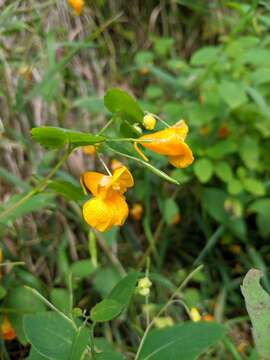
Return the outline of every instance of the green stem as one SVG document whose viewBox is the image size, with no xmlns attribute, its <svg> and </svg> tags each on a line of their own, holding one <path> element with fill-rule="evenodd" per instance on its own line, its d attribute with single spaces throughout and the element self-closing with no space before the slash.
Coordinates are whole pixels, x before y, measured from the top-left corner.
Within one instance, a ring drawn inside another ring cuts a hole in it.
<svg viewBox="0 0 270 360">
<path fill-rule="evenodd" d="M 141 351 L 146 338 L 149 332 L 153 326 L 156 318 L 157 318 L 166 310 L 168 306 L 175 302 L 174 298 L 187 284 L 194 275 L 200 271 L 203 267 L 203 265 L 200 265 L 190 273 L 177 289 L 175 290 L 167 302 L 161 309 L 156 316 L 155 316 L 147 327 L 142 338 L 137 352 L 134 360 L 138 360 Z M 182 301 L 179 302 L 183 303 Z"/>
<path fill-rule="evenodd" d="M 214 233 L 208 240 L 205 246 L 197 258 L 195 259 L 194 264 L 195 266 L 201 262 L 212 247 L 213 247 L 220 237 L 224 232 L 225 228 L 224 225 L 220 225 Z"/>
<path fill-rule="evenodd" d="M 102 129 L 99 131 L 98 136 L 104 133 L 111 124 L 113 124 L 114 120 L 113 116 L 102 128 Z"/>
<path fill-rule="evenodd" d="M 54 176 L 57 171 L 66 160 L 72 151 L 68 148 L 63 156 L 49 173 L 45 179 L 40 182 L 37 186 L 23 197 L 15 203 L 13 204 L 5 210 L 0 214 L 0 221 L 4 219 L 7 216 L 13 211 L 23 204 L 32 197 L 37 194 L 45 190 L 48 185 L 48 181 Z"/>
</svg>

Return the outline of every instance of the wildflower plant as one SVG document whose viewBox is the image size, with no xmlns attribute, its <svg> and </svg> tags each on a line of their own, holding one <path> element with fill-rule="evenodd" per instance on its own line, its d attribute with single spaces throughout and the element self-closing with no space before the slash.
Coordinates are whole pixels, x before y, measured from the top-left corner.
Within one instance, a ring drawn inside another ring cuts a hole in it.
<svg viewBox="0 0 270 360">
<path fill-rule="evenodd" d="M 137 154 L 138 144 L 162 156 L 166 156 L 172 165 L 184 168 L 193 162 L 192 151 L 185 141 L 189 126 L 182 120 L 170 128 L 161 120 L 160 125 L 165 129 L 154 132 L 156 118 L 150 115 L 145 114 L 138 103 L 131 95 L 114 87 L 105 94 L 104 103 L 111 115 L 110 119 L 96 134 L 58 127 L 34 127 L 31 132 L 33 139 L 46 148 L 59 151 L 59 159 L 48 175 L 38 181 L 34 189 L 20 197 L 17 202 L 13 203 L 0 214 L 0 222 L 8 221 L 19 211 L 24 211 L 31 201 L 54 191 L 77 200 L 81 210 L 77 215 L 83 218 L 89 233 L 89 250 L 92 262 L 87 264 L 94 270 L 98 265 L 96 247 L 96 240 L 100 233 L 106 232 L 114 227 L 123 226 L 129 213 L 129 205 L 124 195 L 136 186 L 136 176 L 132 175 L 131 166 L 134 170 L 137 164 L 177 187 L 179 183 L 165 172 L 151 164 L 150 153 L 148 158 L 143 154 L 143 161 Z M 100 346 L 95 334 L 96 326 L 124 315 L 136 296 L 140 303 L 144 298 L 148 307 L 153 293 L 154 281 L 149 271 L 150 261 L 145 275 L 144 271 L 145 261 L 137 265 L 137 270 L 132 269 L 128 272 L 120 266 L 122 277 L 108 294 L 91 309 L 74 307 L 73 288 L 75 270 L 67 274 L 68 293 L 69 301 L 64 308 L 48 300 L 37 287 L 27 286 L 23 288 L 23 296 L 33 302 L 31 313 L 24 315 L 18 323 L 18 316 L 11 317 L 11 321 L 5 316 L 2 321 L 2 331 L 4 339 L 11 339 L 18 334 L 20 340 L 31 343 L 30 359 L 38 357 L 58 360 L 75 359 L 125 359 L 124 354 Z M 188 343 L 199 337 L 201 342 L 192 353 L 192 359 L 225 336 L 225 329 L 223 325 L 203 322 L 178 324 L 170 322 L 170 326 L 154 330 L 153 329 L 172 303 L 177 301 L 178 295 L 192 277 L 202 269 L 199 265 L 172 294 L 168 301 L 157 313 L 152 315 L 146 310 L 145 330 L 133 353 L 135 360 L 142 360 L 150 358 L 158 360 L 170 353 L 184 354 Z M 62 165 L 77 148 L 81 148 L 86 156 L 94 156 L 99 162 L 99 168 L 103 167 L 103 173 L 94 168 L 86 170 L 79 179 L 83 192 L 74 197 L 74 185 L 68 182 L 56 182 L 54 177 Z M 139 221 L 144 209 L 139 203 L 132 207 L 132 216 Z M 110 168 L 106 156 L 115 157 Z M 189 316 L 188 305 L 179 300 L 186 310 Z M 104 250 L 108 251 L 105 243 Z"/>
</svg>

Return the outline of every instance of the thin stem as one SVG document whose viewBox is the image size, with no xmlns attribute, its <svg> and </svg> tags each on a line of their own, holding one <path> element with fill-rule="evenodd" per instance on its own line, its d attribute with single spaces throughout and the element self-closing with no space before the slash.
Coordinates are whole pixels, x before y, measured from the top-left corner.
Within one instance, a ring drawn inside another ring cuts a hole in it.
<svg viewBox="0 0 270 360">
<path fill-rule="evenodd" d="M 157 318 L 166 310 L 168 306 L 174 302 L 175 302 L 174 298 L 187 284 L 193 276 L 203 268 L 203 265 L 200 265 L 190 273 L 177 289 L 175 290 L 171 296 L 168 301 L 161 309 L 156 316 L 155 316 L 147 327 L 141 340 L 140 344 L 134 360 L 138 360 L 140 353 L 146 338 L 149 332 L 154 324 L 156 318 Z M 181 299 L 180 302 L 182 303 Z"/>
<path fill-rule="evenodd" d="M 90 334 L 91 348 L 91 354 L 93 359 L 96 359 L 94 345 L 94 331 L 96 323 L 97 322 L 93 322 L 93 323 L 90 330 Z"/>
<path fill-rule="evenodd" d="M 113 124 L 114 120 L 113 116 L 102 128 L 98 133 L 98 135 L 100 135 L 104 133 L 111 124 Z"/>
<path fill-rule="evenodd" d="M 0 221 L 3 219 L 13 211 L 23 204 L 33 196 L 43 191 L 47 187 L 48 183 L 49 180 L 54 176 L 57 171 L 68 157 L 72 151 L 68 148 L 62 158 L 58 161 L 54 168 L 50 171 L 46 178 L 40 182 L 37 186 L 23 197 L 15 203 L 13 204 L 5 210 L 0 214 Z"/>
<path fill-rule="evenodd" d="M 165 121 L 156 115 L 153 115 L 157 120 L 161 122 L 168 128 L 171 126 Z"/>
<path fill-rule="evenodd" d="M 102 164 L 109 176 L 112 176 L 112 174 L 106 164 L 99 153 L 98 155 L 97 153 L 99 160 Z"/>
</svg>

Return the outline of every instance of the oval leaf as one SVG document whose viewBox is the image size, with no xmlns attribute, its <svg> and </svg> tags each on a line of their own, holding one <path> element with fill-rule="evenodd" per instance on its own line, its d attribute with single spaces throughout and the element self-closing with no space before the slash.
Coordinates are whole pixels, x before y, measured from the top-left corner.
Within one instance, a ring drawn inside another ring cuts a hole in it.
<svg viewBox="0 0 270 360">
<path fill-rule="evenodd" d="M 91 320 L 97 322 L 104 322 L 109 321 L 113 319 L 118 316 L 121 312 L 123 307 L 119 302 L 112 299 L 104 299 L 99 303 L 94 306 L 91 311 Z"/>
</svg>

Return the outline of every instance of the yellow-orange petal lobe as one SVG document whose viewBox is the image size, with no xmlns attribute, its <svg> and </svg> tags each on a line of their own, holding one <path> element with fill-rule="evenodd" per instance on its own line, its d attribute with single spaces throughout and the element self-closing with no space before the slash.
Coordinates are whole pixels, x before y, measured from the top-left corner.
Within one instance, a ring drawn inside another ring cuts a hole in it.
<svg viewBox="0 0 270 360">
<path fill-rule="evenodd" d="M 193 154 L 191 150 L 187 144 L 186 143 L 182 143 L 182 145 L 181 152 L 176 156 L 170 156 L 169 158 L 169 162 L 174 166 L 178 168 L 184 168 L 190 165 L 191 165 L 194 160 Z"/>
<path fill-rule="evenodd" d="M 126 192 L 127 188 L 132 187 L 134 184 L 134 180 L 132 175 L 128 169 L 124 166 L 121 167 L 116 169 L 113 173 L 111 181 L 111 185 L 113 189 L 118 190 L 122 193 Z"/>
<path fill-rule="evenodd" d="M 177 134 L 182 137 L 182 138 L 184 141 L 188 133 L 189 129 L 186 123 L 183 119 L 182 119 L 180 120 L 174 125 L 173 126 L 174 129 L 176 129 Z"/>
<path fill-rule="evenodd" d="M 7 317 L 5 316 L 1 325 L 1 334 L 3 339 L 6 340 L 14 340 L 12 339 L 16 338 L 16 332 L 12 326 L 12 325 Z"/>
<path fill-rule="evenodd" d="M 101 187 L 103 182 L 104 183 L 103 187 L 107 181 L 108 184 L 109 180 L 109 177 L 101 173 L 95 172 L 85 172 L 85 173 L 81 175 L 81 183 L 83 187 L 84 188 L 88 189 L 94 196 L 97 196 L 100 190 L 100 185 Z"/>
<path fill-rule="evenodd" d="M 101 198 L 97 197 L 87 201 L 83 206 L 83 216 L 86 222 L 91 226 L 97 230 L 103 232 L 109 230 L 114 224 L 114 209 L 105 201 Z"/>
<path fill-rule="evenodd" d="M 125 222 L 128 216 L 129 210 L 129 209 L 124 196 L 118 192 L 111 190 L 111 191 L 106 200 L 107 204 L 110 206 L 113 211 L 113 225 L 118 226 L 122 226 Z"/>
<path fill-rule="evenodd" d="M 78 15 L 80 15 L 82 11 L 85 4 L 85 1 L 83 0 L 68 0 L 69 5 L 72 7 L 77 14 Z"/>
</svg>

